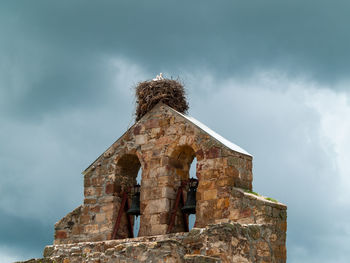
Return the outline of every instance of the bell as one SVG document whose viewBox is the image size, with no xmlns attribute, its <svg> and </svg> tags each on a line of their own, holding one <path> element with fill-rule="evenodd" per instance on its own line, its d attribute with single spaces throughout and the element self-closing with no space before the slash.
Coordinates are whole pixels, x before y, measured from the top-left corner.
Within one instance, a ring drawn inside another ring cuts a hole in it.
<svg viewBox="0 0 350 263">
<path fill-rule="evenodd" d="M 127 214 L 132 215 L 139 216 L 140 214 L 140 185 L 138 184 L 134 186 L 134 191 L 132 199 L 132 201 L 130 209 L 128 209 Z"/>
<path fill-rule="evenodd" d="M 189 184 L 189 189 L 187 195 L 187 199 L 185 204 L 182 210 L 185 214 L 195 214 L 196 212 L 196 193 L 198 184 L 198 180 L 197 179 L 191 178 Z"/>
</svg>

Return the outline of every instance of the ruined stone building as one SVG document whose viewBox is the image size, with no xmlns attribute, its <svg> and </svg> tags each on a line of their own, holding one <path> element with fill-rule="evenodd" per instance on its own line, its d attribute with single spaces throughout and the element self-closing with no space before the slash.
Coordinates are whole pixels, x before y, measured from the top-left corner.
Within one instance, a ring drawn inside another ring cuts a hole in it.
<svg viewBox="0 0 350 263">
<path fill-rule="evenodd" d="M 252 156 L 241 148 L 225 139 L 198 121 L 179 112 L 160 101 L 130 128 L 84 171 L 84 203 L 68 214 L 56 223 L 54 244 L 45 248 L 43 262 L 207 262 L 286 262 L 286 206 L 274 200 L 270 201 L 252 191 Z M 195 167 L 199 185 L 196 189 L 195 218 L 194 228 L 188 232 L 188 216 L 180 210 L 187 198 L 189 172 L 191 164 L 196 157 L 197 162 Z M 139 172 L 141 170 L 140 199 L 140 227 L 137 238 L 132 230 L 135 218 L 125 213 L 132 200 L 132 190 Z M 184 199 L 179 203 L 179 197 Z"/>
</svg>

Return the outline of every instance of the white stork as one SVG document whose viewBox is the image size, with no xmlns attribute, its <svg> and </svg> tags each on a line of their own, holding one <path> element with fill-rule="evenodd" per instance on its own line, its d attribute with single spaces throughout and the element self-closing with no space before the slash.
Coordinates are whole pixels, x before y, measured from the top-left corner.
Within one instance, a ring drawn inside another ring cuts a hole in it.
<svg viewBox="0 0 350 263">
<path fill-rule="evenodd" d="M 163 75 L 161 72 L 160 74 L 156 76 L 157 77 L 151 80 L 155 81 L 164 80 Z"/>
</svg>

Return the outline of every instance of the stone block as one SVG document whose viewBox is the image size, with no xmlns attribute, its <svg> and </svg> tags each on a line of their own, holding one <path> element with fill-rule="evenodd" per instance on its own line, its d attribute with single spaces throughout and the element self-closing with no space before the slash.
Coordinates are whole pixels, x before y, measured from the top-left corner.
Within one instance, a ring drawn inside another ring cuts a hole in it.
<svg viewBox="0 0 350 263">
<path fill-rule="evenodd" d="M 113 211 L 114 207 L 115 209 L 115 204 L 113 202 L 110 202 L 106 203 L 103 205 L 101 210 L 105 212 Z"/>
<path fill-rule="evenodd" d="M 179 145 L 185 145 L 187 141 L 187 136 L 181 136 L 178 142 Z"/>
<path fill-rule="evenodd" d="M 134 135 L 139 135 L 141 132 L 142 126 L 140 125 L 138 125 L 134 127 L 133 132 Z"/>
<path fill-rule="evenodd" d="M 232 177 L 227 177 L 225 178 L 221 178 L 216 181 L 216 185 L 220 187 L 225 186 L 234 186 L 234 178 Z"/>
<path fill-rule="evenodd" d="M 168 212 L 162 212 L 164 213 L 160 213 L 159 216 L 159 223 L 162 224 L 168 224 L 169 222 L 169 216 L 170 216 Z"/>
<path fill-rule="evenodd" d="M 78 235 L 82 233 L 83 227 L 79 225 L 74 225 L 71 232 L 72 235 Z"/>
<path fill-rule="evenodd" d="M 68 236 L 66 231 L 64 230 L 57 230 L 55 234 L 55 238 L 58 239 L 66 239 L 67 237 Z"/>
<path fill-rule="evenodd" d="M 95 187 L 95 193 L 96 197 L 98 197 L 102 196 L 102 189 L 104 188 L 100 187 Z"/>
<path fill-rule="evenodd" d="M 227 156 L 227 164 L 230 166 L 239 166 L 239 158 L 233 156 L 229 156 L 228 158 Z"/>
<path fill-rule="evenodd" d="M 234 221 L 238 220 L 240 217 L 240 213 L 239 209 L 233 209 L 231 210 L 230 211 L 229 218 L 233 220 Z"/>
<path fill-rule="evenodd" d="M 88 215 L 82 215 L 80 219 L 80 223 L 82 224 L 86 224 L 90 223 L 90 216 Z"/>
<path fill-rule="evenodd" d="M 96 213 L 100 212 L 101 206 L 99 205 L 94 205 L 96 206 L 92 206 L 90 209 L 90 210 L 92 213 Z"/>
<path fill-rule="evenodd" d="M 151 215 L 152 214 L 164 212 L 166 212 L 170 210 L 170 200 L 166 198 L 161 198 L 163 199 L 150 200 L 146 201 L 146 206 L 143 212 L 143 213 Z"/>
<path fill-rule="evenodd" d="M 229 166 L 231 167 L 226 167 L 224 171 L 226 172 L 224 172 L 227 177 L 238 178 L 239 178 L 239 171 L 233 166 Z"/>
<path fill-rule="evenodd" d="M 164 136 L 160 137 L 157 141 L 157 145 L 165 145 L 170 144 L 172 143 L 174 139 L 173 140 L 173 136 Z"/>
<path fill-rule="evenodd" d="M 135 136 L 135 143 L 139 145 L 145 144 L 147 141 L 147 137 L 144 135 L 139 135 Z"/>
<path fill-rule="evenodd" d="M 217 206 L 218 209 L 227 209 L 229 206 L 229 198 L 220 198 L 222 199 L 218 199 Z"/>
<path fill-rule="evenodd" d="M 205 156 L 206 154 L 206 158 L 210 159 L 217 158 L 221 157 L 221 149 L 218 147 L 211 147 L 210 149 L 206 151 Z"/>
<path fill-rule="evenodd" d="M 107 224 L 101 224 L 99 228 L 99 231 L 100 233 L 107 232 L 107 231 L 110 232 L 112 228 L 111 229 L 111 225 Z"/>
<path fill-rule="evenodd" d="M 201 191 L 206 191 L 212 189 L 216 188 L 215 187 L 215 181 L 206 180 L 202 179 L 204 180 L 200 180 L 199 185 Z"/>
<path fill-rule="evenodd" d="M 159 120 L 159 125 L 160 127 L 164 127 L 168 126 L 171 120 L 168 118 L 163 119 L 165 118 Z"/>
<path fill-rule="evenodd" d="M 106 214 L 104 213 L 97 213 L 95 219 L 97 223 L 100 223 L 105 221 L 106 219 Z"/>
<path fill-rule="evenodd" d="M 114 201 L 120 197 L 114 196 L 104 196 L 100 198 L 99 199 L 99 203 L 103 204 L 105 203 L 109 203 Z"/>
<path fill-rule="evenodd" d="M 287 222 L 285 221 L 281 221 L 283 222 L 277 223 L 278 228 L 281 230 L 281 232 L 285 233 L 287 230 Z"/>
<path fill-rule="evenodd" d="M 85 176 L 84 181 L 84 187 L 90 187 L 91 186 L 91 182 L 90 178 L 89 178 Z"/>
<path fill-rule="evenodd" d="M 44 248 L 43 255 L 45 257 L 49 257 L 53 255 L 54 251 L 54 247 L 52 246 L 47 246 Z"/>
<path fill-rule="evenodd" d="M 154 214 L 150 216 L 150 221 L 149 219 L 148 224 L 154 226 L 152 225 L 156 225 L 160 224 L 160 218 L 159 214 Z"/>
<path fill-rule="evenodd" d="M 91 178 L 91 186 L 98 187 L 98 186 L 102 186 L 103 182 L 103 178 L 102 176 L 99 176 Z"/>
<path fill-rule="evenodd" d="M 84 228 L 84 232 L 87 233 L 94 234 L 99 232 L 98 225 L 96 224 L 88 224 L 90 225 L 86 225 Z"/>
<path fill-rule="evenodd" d="M 164 198 L 175 199 L 176 197 L 176 193 L 174 189 L 175 188 L 170 187 L 166 187 L 166 186 L 161 188 L 161 196 L 159 197 Z"/>
<path fill-rule="evenodd" d="M 146 130 L 149 129 L 156 128 L 160 126 L 159 121 L 158 119 L 151 119 L 147 121 L 144 124 L 144 126 Z"/>
<path fill-rule="evenodd" d="M 217 190 L 215 189 L 210 189 L 212 190 L 208 190 L 204 191 L 203 196 L 203 200 L 212 200 L 217 198 Z"/>
<path fill-rule="evenodd" d="M 143 188 L 140 194 L 141 194 L 140 199 L 144 201 L 142 202 L 147 202 L 149 200 L 153 200 L 161 198 L 162 194 L 162 188 Z"/>
<path fill-rule="evenodd" d="M 110 183 L 106 185 L 105 192 L 107 194 L 113 194 L 114 192 L 114 184 L 112 183 Z"/>
<path fill-rule="evenodd" d="M 152 234 L 154 235 L 157 235 L 166 234 L 166 233 L 168 226 L 165 224 L 155 224 L 157 225 L 153 225 L 151 226 L 152 230 Z"/>
<path fill-rule="evenodd" d="M 157 179 L 158 187 L 171 186 L 173 186 L 171 180 L 173 179 L 169 177 L 171 176 L 164 175 L 160 175 Z"/>
<path fill-rule="evenodd" d="M 240 218 L 244 218 L 249 217 L 251 216 L 252 212 L 250 208 L 246 208 L 240 211 Z"/>
<path fill-rule="evenodd" d="M 157 184 L 157 180 L 151 179 L 142 178 L 142 188 L 151 188 L 156 187 L 158 183 Z"/>
<path fill-rule="evenodd" d="M 88 187 L 84 189 L 84 196 L 86 197 L 90 196 L 94 196 L 95 194 L 95 188 L 93 187 Z"/>
<path fill-rule="evenodd" d="M 171 126 L 166 129 L 166 134 L 168 135 L 172 135 L 176 134 L 178 130 L 177 129 L 175 126 Z"/>
<path fill-rule="evenodd" d="M 153 128 L 151 131 L 151 137 L 153 138 L 158 137 L 159 133 L 160 135 L 161 129 L 159 127 L 157 128 Z"/>
</svg>

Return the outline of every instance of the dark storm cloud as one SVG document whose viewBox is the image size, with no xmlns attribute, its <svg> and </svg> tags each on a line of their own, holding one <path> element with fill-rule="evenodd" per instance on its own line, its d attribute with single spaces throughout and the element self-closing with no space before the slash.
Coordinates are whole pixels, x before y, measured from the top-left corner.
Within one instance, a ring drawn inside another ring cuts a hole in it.
<svg viewBox="0 0 350 263">
<path fill-rule="evenodd" d="M 300 75 L 312 76 L 321 81 L 336 81 L 348 75 L 350 70 L 350 36 L 347 29 L 350 20 L 348 13 L 350 6 L 349 1 L 324 1 L 257 1 L 253 3 L 248 1 L 202 1 L 198 2 L 130 1 L 126 2 L 118 1 L 10 1 L 1 3 L 1 18 L 2 46 L 6 47 L 1 53 L 3 68 L 9 67 L 16 61 L 22 63 L 24 69 L 33 68 L 33 82 L 20 99 L 16 100 L 16 109 L 11 109 L 19 113 L 34 114 L 42 109 L 51 110 L 88 100 L 90 105 L 101 102 L 100 91 L 110 84 L 99 59 L 104 56 L 117 56 L 122 55 L 138 63 L 147 72 L 169 71 L 176 76 L 186 71 L 201 68 L 215 72 L 219 76 L 242 76 L 261 69 L 276 68 L 291 75 Z M 35 81 L 37 74 L 44 76 Z M 25 78 L 23 85 L 28 85 Z"/>
<path fill-rule="evenodd" d="M 29 219 L 24 217 L 20 217 L 8 214 L 0 210 L 0 215 L 1 219 L 0 230 L 1 235 L 0 238 L 0 247 L 4 246 L 11 247 L 15 254 L 19 257 L 33 257 L 38 256 L 37 250 L 43 249 L 43 244 L 49 240 L 53 240 L 53 230 L 52 225 L 38 221 L 39 220 Z"/>
<path fill-rule="evenodd" d="M 162 67 L 169 68 L 169 60 L 176 66 L 173 70 L 182 67 L 191 67 L 192 63 L 202 63 L 225 74 L 237 73 L 254 68 L 298 65 L 301 72 L 306 71 L 331 79 L 341 74 L 347 74 L 349 70 L 349 53 L 348 49 L 350 37 L 346 30 L 349 22 L 348 11 L 350 5 L 348 1 L 291 1 L 287 2 L 275 1 L 262 1 L 253 3 L 248 1 L 226 1 L 214 2 L 210 1 L 190 2 L 178 1 L 174 2 L 154 1 L 141 2 L 137 1 L 119 2 L 104 1 L 94 2 L 78 1 L 66 3 L 45 1 L 39 5 L 28 3 L 20 8 L 19 17 L 26 9 L 24 20 L 30 22 L 26 28 L 33 34 L 40 34 L 51 44 L 63 45 L 67 49 L 98 53 L 102 48 L 105 52 L 116 53 L 121 52 L 134 60 L 139 61 L 146 67 L 154 71 Z"/>
<path fill-rule="evenodd" d="M 342 193 L 338 184 L 349 185 L 342 181 L 336 162 L 341 155 L 333 149 L 333 141 L 321 136 L 323 114 L 308 105 L 306 101 L 317 101 L 318 97 L 312 94 L 322 93 L 329 103 L 321 104 L 321 109 L 329 109 L 342 103 L 337 93 L 332 97 L 323 91 L 335 88 L 331 84 L 346 79 L 350 70 L 348 1 L 229 1 L 168 2 L 160 1 L 13 1 L 1 1 L 0 10 L 0 214 L 2 224 L 0 231 L 0 248 L 7 246 L 14 250 L 11 255 L 23 250 L 23 259 L 33 255 L 40 256 L 43 246 L 52 242 L 53 225 L 61 217 L 82 203 L 82 171 L 133 123 L 133 97 L 131 87 L 141 80 L 152 77 L 162 71 L 168 76 L 181 77 L 188 88 L 192 115 L 254 155 L 254 186 L 256 191 L 276 198 L 288 205 L 288 254 L 290 262 L 331 262 L 329 255 L 337 262 L 347 262 L 346 251 L 349 242 L 350 228 L 345 229 L 350 212 L 336 200 Z M 335 124 L 336 129 L 347 131 L 338 124 L 346 122 L 347 111 L 340 111 L 340 121 Z M 291 81 L 300 77 L 300 87 L 288 87 Z M 29 244 L 29 228 L 38 240 Z M 253 77 L 261 72 L 274 81 Z M 337 85 L 344 91 L 348 85 Z M 303 94 L 312 85 L 314 90 Z"/>
</svg>

